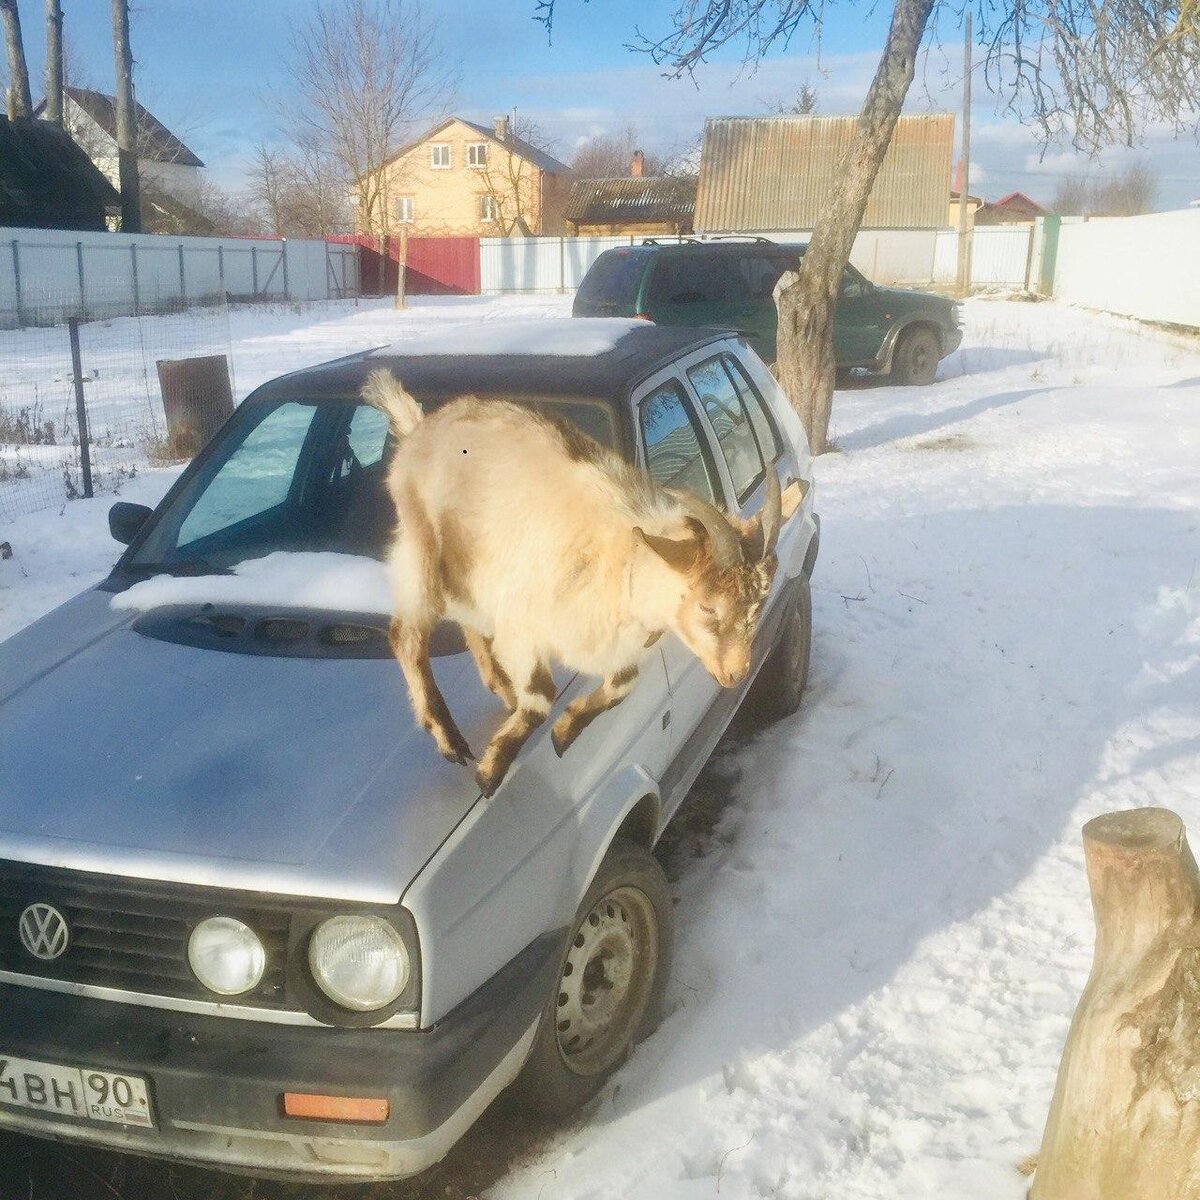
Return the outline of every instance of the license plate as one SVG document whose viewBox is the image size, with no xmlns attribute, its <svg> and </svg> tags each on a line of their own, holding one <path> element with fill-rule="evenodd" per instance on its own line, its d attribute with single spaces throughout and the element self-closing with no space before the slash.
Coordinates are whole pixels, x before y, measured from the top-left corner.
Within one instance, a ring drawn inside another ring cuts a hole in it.
<svg viewBox="0 0 1200 1200">
<path fill-rule="evenodd" d="M 0 1106 L 14 1106 L 92 1121 L 150 1128 L 154 1127 L 146 1082 L 138 1077 L 5 1057 L 0 1051 Z"/>
</svg>

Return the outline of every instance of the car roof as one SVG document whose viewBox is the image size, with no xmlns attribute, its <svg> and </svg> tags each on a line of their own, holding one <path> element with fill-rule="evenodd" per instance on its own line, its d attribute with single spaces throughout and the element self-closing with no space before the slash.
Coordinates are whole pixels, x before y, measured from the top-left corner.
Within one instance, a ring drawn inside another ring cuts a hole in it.
<svg viewBox="0 0 1200 1200">
<path fill-rule="evenodd" d="M 705 241 L 690 240 L 674 241 L 647 239 L 637 246 L 615 248 L 618 252 L 631 249 L 651 254 L 659 254 L 670 251 L 691 254 L 702 252 L 733 254 L 750 251 L 770 254 L 803 255 L 808 247 L 808 242 L 780 242 L 752 237 L 739 240 L 716 239 Z"/>
<path fill-rule="evenodd" d="M 378 349 L 366 351 L 277 377 L 256 390 L 249 399 L 266 400 L 303 396 L 315 399 L 356 396 L 372 369 L 387 368 L 421 401 L 472 393 L 572 395 L 619 400 L 641 380 L 691 350 L 737 334 L 730 329 L 657 326 L 647 321 L 609 321 L 594 318 L 540 319 L 540 326 L 572 325 L 584 332 L 584 325 L 624 326 L 609 340 L 593 338 L 591 351 L 574 352 L 560 343 L 553 353 L 540 352 L 527 336 L 531 322 L 513 322 L 510 327 L 521 334 L 510 351 L 498 350 L 505 323 L 485 320 L 471 326 L 454 326 L 457 352 L 445 352 L 446 332 L 435 330 Z"/>
</svg>

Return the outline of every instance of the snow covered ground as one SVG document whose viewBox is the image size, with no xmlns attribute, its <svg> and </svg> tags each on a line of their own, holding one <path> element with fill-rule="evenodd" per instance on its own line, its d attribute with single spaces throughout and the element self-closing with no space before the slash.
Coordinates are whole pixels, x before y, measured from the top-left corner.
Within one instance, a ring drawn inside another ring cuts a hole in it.
<svg viewBox="0 0 1200 1200">
<path fill-rule="evenodd" d="M 669 1018 L 608 1089 L 588 1119 L 543 1141 L 490 1190 L 495 1200 L 696 1200 L 700 1197 L 877 1200 L 939 1195 L 950 1200 L 1018 1200 L 1025 1188 L 1014 1164 L 1038 1146 L 1066 1026 L 1090 964 L 1092 927 L 1078 831 L 1087 818 L 1113 809 L 1153 803 L 1176 809 L 1200 838 L 1200 344 L 1069 308 L 978 300 L 966 305 L 967 338 L 929 389 L 899 389 L 860 380 L 835 397 L 835 450 L 816 464 L 824 540 L 814 582 L 815 646 L 809 699 L 798 716 L 726 751 L 716 771 L 734 778 L 702 857 L 686 863 L 679 879 L 679 936 Z M 81 502 L 0 528 L 15 557 L 0 563 L 0 637 L 102 575 L 116 553 L 103 528 L 107 501 Z M 252 334 L 256 367 L 239 373 L 240 391 L 280 370 L 400 336 L 421 322 L 506 313 L 565 315 L 567 299 L 425 301 L 406 315 L 372 308 L 314 323 L 311 312 Z M 170 482 L 171 472 L 137 478 L 123 496 L 151 503 Z"/>
</svg>

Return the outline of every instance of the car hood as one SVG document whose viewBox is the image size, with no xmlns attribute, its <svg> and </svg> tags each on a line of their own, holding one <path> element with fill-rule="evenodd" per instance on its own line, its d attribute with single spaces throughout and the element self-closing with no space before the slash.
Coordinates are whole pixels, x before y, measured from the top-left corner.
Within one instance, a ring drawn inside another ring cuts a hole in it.
<svg viewBox="0 0 1200 1200">
<path fill-rule="evenodd" d="M 918 290 L 878 287 L 876 291 L 879 298 L 904 310 L 919 307 L 929 309 L 943 309 L 947 315 L 953 310 L 953 301 L 937 294 Z"/>
<path fill-rule="evenodd" d="M 295 895 L 393 903 L 480 796 L 468 769 L 444 761 L 413 719 L 401 673 L 391 658 L 307 658 L 235 653 L 149 637 L 132 628 L 139 614 L 112 610 L 108 592 L 88 591 L 0 645 L 0 858 L 120 875 Z M 469 655 L 458 653 L 434 659 L 434 672 L 468 739 L 480 747 L 500 718 L 496 700 L 483 690 Z"/>
</svg>

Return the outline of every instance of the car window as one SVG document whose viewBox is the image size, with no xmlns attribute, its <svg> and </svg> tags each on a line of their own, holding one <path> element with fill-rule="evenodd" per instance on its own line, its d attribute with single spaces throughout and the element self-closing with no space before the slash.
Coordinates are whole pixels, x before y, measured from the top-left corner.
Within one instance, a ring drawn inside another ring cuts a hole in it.
<svg viewBox="0 0 1200 1200">
<path fill-rule="evenodd" d="M 747 298 L 746 281 L 737 265 L 737 259 L 729 254 L 693 253 L 662 254 L 655 264 L 649 287 L 647 306 L 652 313 L 655 305 L 675 305 L 705 303 L 734 304 Z"/>
<path fill-rule="evenodd" d="M 773 461 L 780 454 L 781 444 L 774 420 L 760 394 L 743 366 L 736 356 L 727 354 L 721 357 L 730 374 L 748 413 L 756 435 L 759 447 L 764 457 Z"/>
<path fill-rule="evenodd" d="M 316 411 L 312 404 L 284 403 L 270 410 L 227 458 L 199 496 L 180 526 L 176 547 L 181 549 L 200 539 L 278 507 L 288 498 L 299 459 Z"/>
<path fill-rule="evenodd" d="M 719 356 L 688 370 L 689 377 L 714 428 L 740 503 L 762 479 L 763 465 L 754 430 L 743 402 Z"/>
<path fill-rule="evenodd" d="M 789 264 L 777 257 L 770 257 L 763 255 L 750 255 L 738 260 L 751 299 L 760 302 L 772 299 L 774 286 Z"/>
<path fill-rule="evenodd" d="M 347 434 L 349 448 L 353 455 L 353 460 L 360 467 L 370 467 L 382 459 L 389 430 L 387 416 L 378 409 L 363 404 L 355 407 Z"/>
<path fill-rule="evenodd" d="M 872 287 L 852 266 L 846 266 L 843 270 L 840 288 L 840 295 L 844 298 L 852 298 L 866 296 Z"/>
<path fill-rule="evenodd" d="M 578 289 L 576 298 L 577 304 L 589 306 L 619 307 L 633 312 L 645 260 L 644 253 L 619 249 L 607 251 L 599 256 L 586 273 Z"/>
<path fill-rule="evenodd" d="M 656 482 L 667 487 L 685 488 L 711 503 L 719 503 L 714 485 L 712 469 L 693 415 L 681 384 L 673 379 L 661 386 L 640 402 L 639 416 L 649 473 Z"/>
</svg>

